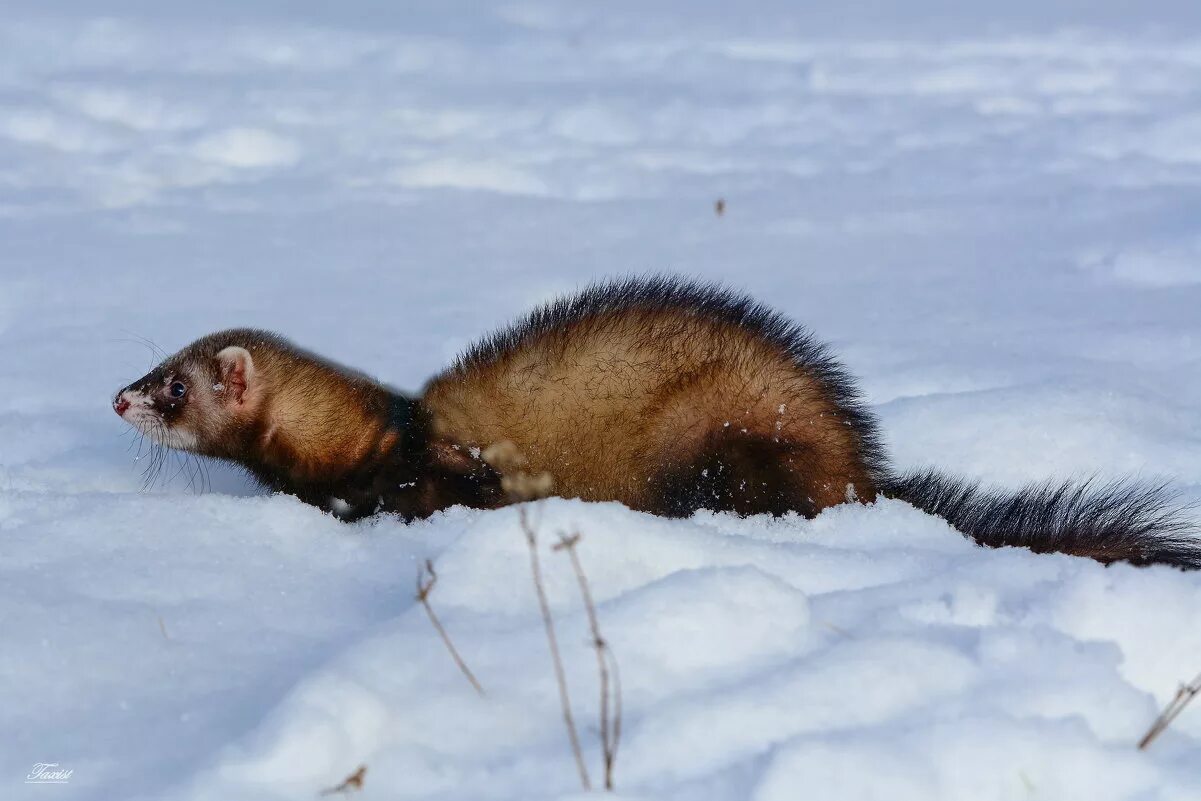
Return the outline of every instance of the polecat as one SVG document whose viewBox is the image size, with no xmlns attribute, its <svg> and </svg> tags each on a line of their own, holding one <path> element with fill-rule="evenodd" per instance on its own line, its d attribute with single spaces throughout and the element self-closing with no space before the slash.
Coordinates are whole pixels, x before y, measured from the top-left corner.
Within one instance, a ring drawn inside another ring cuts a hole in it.
<svg viewBox="0 0 1201 801">
<path fill-rule="evenodd" d="M 414 398 L 307 352 L 272 334 L 245 328 L 202 337 L 116 394 L 114 409 L 128 422 L 163 445 L 240 464 L 266 486 L 350 519 L 387 511 L 411 520 L 457 504 L 487 509 L 542 494 L 617 502 L 661 516 L 686 516 L 699 509 L 812 516 L 835 504 L 895 496 L 944 519 L 984 546 L 1012 545 L 1115 561 L 1201 567 L 1201 549 L 1163 487 L 1121 483 L 1098 487 L 1047 484 L 1012 493 L 993 492 L 929 471 L 903 476 L 892 473 L 878 440 L 876 420 L 860 399 L 853 381 L 808 332 L 743 295 L 675 279 L 655 278 L 602 283 L 542 308 L 472 347 Z"/>
</svg>

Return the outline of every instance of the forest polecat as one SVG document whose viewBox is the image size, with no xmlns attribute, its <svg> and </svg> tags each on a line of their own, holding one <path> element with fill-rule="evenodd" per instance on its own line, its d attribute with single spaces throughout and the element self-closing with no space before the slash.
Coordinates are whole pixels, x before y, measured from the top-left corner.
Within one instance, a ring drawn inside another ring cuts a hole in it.
<svg viewBox="0 0 1201 801">
<path fill-rule="evenodd" d="M 473 347 L 414 398 L 302 350 L 274 334 L 242 328 L 203 337 L 117 393 L 113 407 L 126 421 L 162 445 L 237 463 L 266 485 L 351 520 L 384 511 L 415 519 L 456 504 L 487 508 L 546 494 L 621 502 L 633 508 L 667 516 L 686 516 L 699 509 L 812 516 L 831 505 L 894 496 L 945 519 L 984 546 L 1012 545 L 1115 561 L 1201 567 L 1201 547 L 1162 486 L 1046 484 L 1013 493 L 994 492 L 929 471 L 899 477 L 888 468 L 873 416 L 860 400 L 852 379 L 806 331 L 745 296 L 676 279 L 656 278 L 603 283 L 545 306 Z"/>
</svg>

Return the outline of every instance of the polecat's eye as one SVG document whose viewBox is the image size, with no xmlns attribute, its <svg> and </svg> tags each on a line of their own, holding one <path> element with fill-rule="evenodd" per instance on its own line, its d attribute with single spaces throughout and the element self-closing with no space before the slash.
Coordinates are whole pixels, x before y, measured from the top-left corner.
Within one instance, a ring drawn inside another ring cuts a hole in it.
<svg viewBox="0 0 1201 801">
<path fill-rule="evenodd" d="M 187 386 L 181 382 L 177 381 L 172 383 L 168 389 L 169 395 L 174 398 L 181 398 L 186 394 Z"/>
</svg>

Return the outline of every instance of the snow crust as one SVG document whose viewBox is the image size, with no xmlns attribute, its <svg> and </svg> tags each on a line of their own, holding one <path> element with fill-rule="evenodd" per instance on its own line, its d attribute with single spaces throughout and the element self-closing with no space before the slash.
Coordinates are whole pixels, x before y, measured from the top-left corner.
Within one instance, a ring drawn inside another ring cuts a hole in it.
<svg viewBox="0 0 1201 801">
<path fill-rule="evenodd" d="M 668 3 L 215 4 L 57 3 L 15 0 L 0 20 L 0 776 L 0 799 L 309 799 L 367 764 L 362 798 L 519 799 L 580 798 L 516 510 L 448 512 L 409 526 L 387 518 L 347 526 L 290 498 L 265 496 L 234 469 L 170 460 L 144 492 L 145 454 L 108 407 L 113 393 L 160 358 L 145 337 L 169 351 L 222 326 L 264 327 L 411 390 L 470 342 L 533 304 L 599 276 L 660 271 L 730 282 L 813 328 L 860 379 L 900 467 L 933 464 L 1010 487 L 1047 477 L 1138 475 L 1169 480 L 1185 500 L 1201 501 L 1201 149 L 1201 16 L 1195 3 L 996 4 Z M 556 536 L 575 531 L 605 635 L 620 665 L 625 715 L 615 798 L 1182 801 L 1201 798 L 1201 708 L 1187 710 L 1146 753 L 1133 747 L 1180 684 L 1201 670 L 1201 576 L 972 546 L 943 522 L 897 502 L 835 508 L 812 520 L 698 516 L 671 522 L 610 505 L 553 500 L 530 507 L 588 766 L 599 780 L 596 668 L 577 586 Z M 440 576 L 429 600 L 488 694 L 480 699 L 456 669 L 414 596 L 417 568 L 429 558 Z M 39 761 L 72 770 L 67 785 L 24 784 Z"/>
</svg>

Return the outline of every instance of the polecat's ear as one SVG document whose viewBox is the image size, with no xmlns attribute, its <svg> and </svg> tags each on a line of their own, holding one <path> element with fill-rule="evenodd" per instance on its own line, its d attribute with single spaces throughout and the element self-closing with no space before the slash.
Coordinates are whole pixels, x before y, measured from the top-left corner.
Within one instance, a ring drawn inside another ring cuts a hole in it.
<svg viewBox="0 0 1201 801">
<path fill-rule="evenodd" d="M 245 394 L 251 386 L 254 378 L 254 366 L 252 357 L 246 349 L 235 346 L 230 346 L 222 350 L 217 354 L 217 358 L 221 374 L 221 381 L 230 403 L 240 405 L 244 402 Z"/>
</svg>

